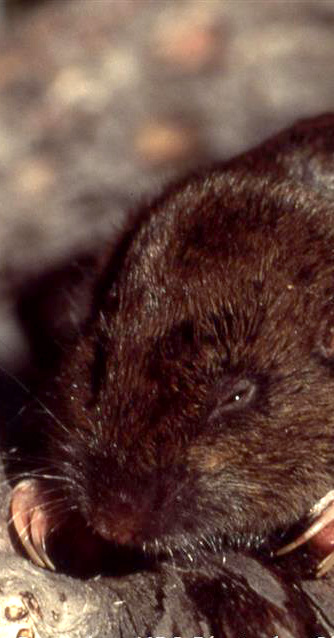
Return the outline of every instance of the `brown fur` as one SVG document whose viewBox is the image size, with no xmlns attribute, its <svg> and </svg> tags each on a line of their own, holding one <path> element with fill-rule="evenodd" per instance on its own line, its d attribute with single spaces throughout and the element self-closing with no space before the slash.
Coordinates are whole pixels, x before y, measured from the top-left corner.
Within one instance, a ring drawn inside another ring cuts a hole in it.
<svg viewBox="0 0 334 638">
<path fill-rule="evenodd" d="M 334 329 L 334 217 L 333 190 L 334 116 L 329 115 L 297 126 L 243 156 L 171 187 L 154 205 L 140 215 L 95 284 L 91 314 L 75 344 L 63 355 L 56 378 L 50 379 L 40 396 L 57 417 L 57 423 L 47 414 L 38 415 L 50 471 L 70 477 L 71 483 L 64 487 L 66 498 L 103 537 L 119 542 L 172 551 L 196 547 L 200 541 L 221 537 L 232 543 L 257 544 L 278 529 L 286 529 L 307 513 L 310 507 L 334 485 L 334 347 L 330 338 Z M 34 411 L 27 419 L 36 422 Z"/>
</svg>

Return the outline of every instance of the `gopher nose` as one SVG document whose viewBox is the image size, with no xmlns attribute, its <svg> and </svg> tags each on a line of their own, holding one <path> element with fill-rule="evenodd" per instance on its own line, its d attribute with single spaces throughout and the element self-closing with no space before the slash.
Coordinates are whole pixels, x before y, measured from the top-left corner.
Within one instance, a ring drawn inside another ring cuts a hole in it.
<svg viewBox="0 0 334 638">
<path fill-rule="evenodd" d="M 125 502 L 119 499 L 113 499 L 111 505 L 108 509 L 104 506 L 98 508 L 94 520 L 94 529 L 102 538 L 108 541 L 117 543 L 121 545 L 133 544 L 140 542 L 148 512 L 146 508 L 141 504 L 136 505 L 129 500 Z"/>
</svg>

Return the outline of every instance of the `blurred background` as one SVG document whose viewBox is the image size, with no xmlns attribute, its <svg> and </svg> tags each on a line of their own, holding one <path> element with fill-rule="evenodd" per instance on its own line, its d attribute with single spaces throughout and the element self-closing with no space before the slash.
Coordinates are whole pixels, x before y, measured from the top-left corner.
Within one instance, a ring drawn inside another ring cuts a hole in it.
<svg viewBox="0 0 334 638">
<path fill-rule="evenodd" d="M 0 221 L 0 362 L 7 366 L 24 355 L 24 341 L 15 317 L 15 298 L 21 283 L 74 256 L 99 245 L 116 232 L 128 212 L 158 192 L 166 181 L 194 167 L 241 152 L 297 119 L 334 109 L 334 0 L 91 0 L 0 0 L 0 170 L 1 192 Z"/>
</svg>

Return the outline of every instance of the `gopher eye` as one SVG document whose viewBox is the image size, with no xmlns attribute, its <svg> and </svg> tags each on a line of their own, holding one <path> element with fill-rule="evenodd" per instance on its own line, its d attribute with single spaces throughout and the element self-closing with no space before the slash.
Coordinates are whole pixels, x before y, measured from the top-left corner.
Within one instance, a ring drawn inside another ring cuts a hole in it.
<svg viewBox="0 0 334 638">
<path fill-rule="evenodd" d="M 215 392 L 215 405 L 210 415 L 209 420 L 214 419 L 223 413 L 238 411 L 245 408 L 251 404 L 256 394 L 256 384 L 252 381 L 248 379 L 239 379 L 234 381 L 228 380 L 221 380 L 217 386 Z"/>
<path fill-rule="evenodd" d="M 236 408 L 237 409 L 243 408 L 251 402 L 254 396 L 255 392 L 255 384 L 247 379 L 242 379 L 237 382 L 233 387 L 225 399 L 223 398 L 224 403 L 226 408 L 232 409 Z"/>
</svg>

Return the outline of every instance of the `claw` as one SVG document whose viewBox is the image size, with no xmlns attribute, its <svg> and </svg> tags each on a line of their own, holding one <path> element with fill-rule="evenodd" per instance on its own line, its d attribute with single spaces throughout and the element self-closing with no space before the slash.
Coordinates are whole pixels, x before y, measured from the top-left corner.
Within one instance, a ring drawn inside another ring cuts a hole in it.
<svg viewBox="0 0 334 638">
<path fill-rule="evenodd" d="M 317 577 L 321 577 L 322 576 L 330 570 L 334 565 L 334 552 L 332 552 L 322 560 L 319 564 L 317 568 Z"/>
<path fill-rule="evenodd" d="M 48 531 L 49 526 L 47 517 L 43 509 L 33 509 L 30 525 L 31 538 L 33 546 L 38 549 L 38 554 L 45 566 L 52 570 L 55 570 L 55 566 L 49 558 L 46 551 L 45 541 Z"/>
<path fill-rule="evenodd" d="M 315 544 L 324 549 L 333 546 L 334 542 L 334 536 L 332 528 L 334 524 L 334 490 L 331 490 L 311 509 L 310 514 L 318 517 L 305 532 L 276 552 L 276 555 L 280 556 L 290 552 L 312 539 L 314 539 Z M 334 551 L 331 551 L 319 564 L 317 570 L 317 576 L 321 576 L 331 569 L 334 565 Z"/>
<path fill-rule="evenodd" d="M 45 542 L 49 529 L 49 523 L 47 515 L 41 501 L 40 491 L 40 487 L 37 480 L 32 479 L 28 479 L 19 483 L 13 490 L 11 505 L 11 512 L 13 525 L 26 553 L 35 564 L 44 568 L 46 567 L 53 571 L 56 568 L 48 556 L 46 551 Z"/>
<path fill-rule="evenodd" d="M 304 532 L 293 541 L 277 551 L 276 554 L 281 555 L 285 554 L 295 549 L 308 541 L 316 535 L 330 523 L 334 521 L 334 502 L 327 512 L 326 512 L 317 520 Z"/>
</svg>

